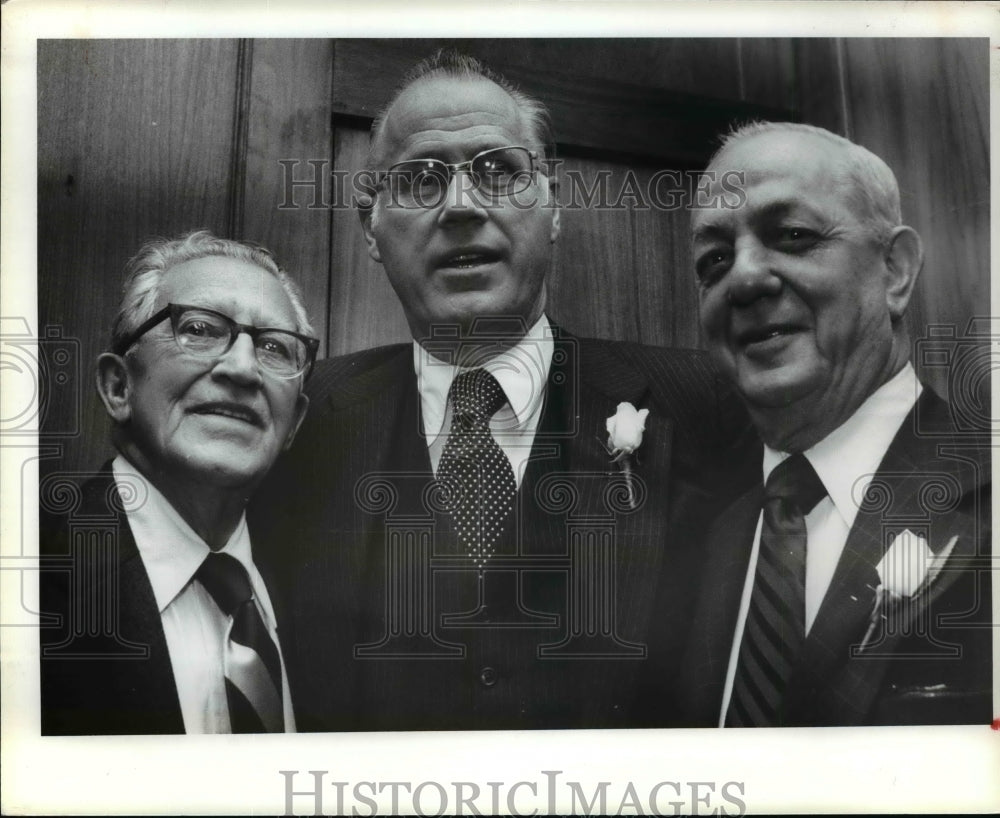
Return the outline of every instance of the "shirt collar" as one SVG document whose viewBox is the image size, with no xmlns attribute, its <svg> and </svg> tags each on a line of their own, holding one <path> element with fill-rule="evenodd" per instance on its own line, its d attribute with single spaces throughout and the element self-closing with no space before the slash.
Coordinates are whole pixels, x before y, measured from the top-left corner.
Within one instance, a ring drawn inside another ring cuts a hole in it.
<svg viewBox="0 0 1000 818">
<path fill-rule="evenodd" d="M 869 396 L 848 420 L 804 453 L 824 485 L 828 494 L 849 529 L 853 524 L 863 495 L 904 419 L 913 407 L 923 388 L 909 361 L 896 375 Z M 764 446 L 763 475 L 765 482 L 773 469 L 790 455 Z"/>
<path fill-rule="evenodd" d="M 144 487 L 144 491 L 120 491 L 127 518 L 152 587 L 158 608 L 161 613 L 188 584 L 211 550 L 157 488 L 134 468 L 124 456 L 118 455 L 111 464 L 117 484 L 126 483 L 130 490 L 137 482 Z M 238 559 L 253 577 L 257 573 L 252 563 L 251 548 L 245 515 L 243 515 L 222 551 Z"/>
<path fill-rule="evenodd" d="M 509 403 L 497 413 L 497 417 L 513 421 L 512 428 L 519 428 L 540 411 L 554 350 L 552 328 L 544 314 L 528 331 L 518 344 L 501 352 L 483 364 L 483 368 L 495 376 Z M 421 401 L 424 434 L 435 438 L 443 429 L 446 414 L 448 393 L 452 382 L 461 368 L 434 358 L 418 342 L 414 341 L 414 364 Z"/>
</svg>

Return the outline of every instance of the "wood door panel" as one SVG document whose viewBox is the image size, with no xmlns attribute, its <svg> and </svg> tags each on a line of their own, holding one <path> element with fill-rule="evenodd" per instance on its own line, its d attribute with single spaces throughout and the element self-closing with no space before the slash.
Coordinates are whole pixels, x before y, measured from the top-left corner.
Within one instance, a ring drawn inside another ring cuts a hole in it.
<svg viewBox="0 0 1000 818">
<path fill-rule="evenodd" d="M 795 112 L 766 101 L 746 101 L 742 93 L 737 40 L 426 40 L 339 40 L 335 58 L 333 109 L 337 113 L 371 119 L 385 106 L 402 77 L 417 61 L 442 46 L 462 47 L 503 72 L 514 84 L 545 102 L 551 111 L 558 144 L 608 155 L 669 158 L 697 165 L 709 157 L 717 134 L 726 130 L 733 120 L 755 118 L 798 118 Z M 614 62 L 615 68 L 600 74 L 600 70 Z"/>
<path fill-rule="evenodd" d="M 382 266 L 369 257 L 357 210 L 339 207 L 331 211 L 333 225 L 330 267 L 329 334 L 330 356 L 401 341 L 409 341 L 411 337 L 402 310 Z M 368 146 L 367 130 L 342 126 L 335 129 L 334 166 L 351 177 L 364 167 Z"/>
<path fill-rule="evenodd" d="M 899 179 L 903 220 L 922 235 L 925 252 L 925 264 L 907 315 L 912 340 L 926 336 L 928 324 L 949 325 L 962 338 L 972 315 L 989 315 L 990 291 L 990 263 L 988 42 L 985 38 L 974 40 L 898 40 L 889 49 L 882 40 L 845 39 L 846 84 L 851 138 L 876 152 L 894 171 Z M 948 372 L 938 367 L 922 368 L 918 359 L 918 371 L 942 393 L 949 393 Z"/>
<path fill-rule="evenodd" d="M 330 205 L 333 137 L 329 103 L 331 93 L 333 42 L 325 39 L 284 41 L 262 39 L 253 42 L 251 96 L 247 113 L 249 133 L 247 143 L 243 237 L 267 246 L 302 288 L 304 302 L 321 344 L 320 355 L 325 355 L 327 340 L 331 226 Z M 321 193 L 315 197 L 305 186 L 289 188 L 288 179 L 318 181 Z"/>
</svg>

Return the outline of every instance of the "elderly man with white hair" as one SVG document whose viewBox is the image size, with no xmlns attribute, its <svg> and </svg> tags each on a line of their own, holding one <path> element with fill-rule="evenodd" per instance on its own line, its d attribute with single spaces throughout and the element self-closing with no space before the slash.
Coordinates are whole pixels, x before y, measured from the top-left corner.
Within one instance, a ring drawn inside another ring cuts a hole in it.
<svg viewBox="0 0 1000 818">
<path fill-rule="evenodd" d="M 147 244 L 128 264 L 121 305 L 113 326 L 110 349 L 97 360 L 96 387 L 107 412 L 117 456 L 80 487 L 61 479 L 43 484 L 41 494 L 42 601 L 44 613 L 61 615 L 57 625 L 41 629 L 42 730 L 48 734 L 119 734 L 283 732 L 296 730 L 272 598 L 254 559 L 244 511 L 249 497 L 281 452 L 291 444 L 309 403 L 302 390 L 318 347 L 295 285 L 264 248 L 199 232 Z M 74 508 L 59 500 L 77 497 Z"/>
</svg>

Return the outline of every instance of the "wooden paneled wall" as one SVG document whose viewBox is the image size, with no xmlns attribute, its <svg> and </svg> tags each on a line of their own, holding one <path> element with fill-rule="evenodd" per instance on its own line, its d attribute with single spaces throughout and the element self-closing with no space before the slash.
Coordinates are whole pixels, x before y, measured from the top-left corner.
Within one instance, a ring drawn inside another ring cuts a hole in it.
<svg viewBox="0 0 1000 818">
<path fill-rule="evenodd" d="M 56 431 L 79 428 L 79 437 L 65 441 L 62 461 L 43 463 L 43 468 L 79 470 L 98 467 L 109 452 L 107 419 L 93 388 L 93 362 L 108 343 L 111 320 L 119 297 L 122 268 L 128 257 L 150 238 L 205 227 L 222 234 L 227 231 L 233 203 L 232 166 L 239 42 L 234 40 L 165 40 L 117 41 L 62 40 L 38 43 L 38 287 L 39 327 L 60 326 L 65 337 L 79 340 L 81 408 L 80 418 L 66 417 L 74 402 L 50 402 L 42 429 Z"/>
<path fill-rule="evenodd" d="M 401 310 L 379 265 L 369 260 L 354 210 L 327 206 L 335 197 L 332 173 L 347 174 L 363 166 L 370 118 L 384 103 L 404 70 L 438 46 L 451 45 L 481 57 L 551 105 L 563 174 L 579 174 L 590 183 L 606 172 L 612 192 L 633 179 L 641 186 L 659 169 L 696 170 L 713 150 L 713 136 L 733 121 L 756 117 L 801 119 L 845 134 L 883 156 L 900 178 L 905 219 L 924 235 L 928 259 L 909 319 L 917 336 L 929 322 L 964 326 L 969 317 L 986 312 L 989 301 L 988 40 L 678 39 L 588 40 L 257 40 L 42 40 L 38 52 L 38 146 L 39 326 L 59 325 L 67 336 L 79 339 L 84 373 L 80 435 L 64 443 L 64 458 L 51 467 L 81 469 L 97 466 L 108 453 L 106 421 L 91 387 L 91 363 L 104 347 L 125 261 L 146 239 L 206 226 L 221 235 L 251 239 L 270 247 L 300 283 L 323 346 L 321 354 L 336 354 L 408 338 Z M 566 209 L 550 282 L 550 313 L 578 334 L 680 346 L 699 345 L 686 211 L 633 207 Z M 66 429 L 68 404 L 50 406 L 44 428 Z M 287 189 L 287 175 L 321 185 L 318 198 L 306 183 Z M 926 372 L 934 384 L 947 390 L 946 372 Z"/>
<path fill-rule="evenodd" d="M 956 48 L 954 41 L 900 41 L 889 51 L 876 41 L 848 40 L 840 44 L 843 49 L 847 136 L 879 154 L 899 176 L 903 218 L 924 236 L 925 264 L 921 283 L 909 312 L 912 335 L 923 335 L 926 324 L 950 324 L 963 334 L 970 315 L 988 316 L 990 303 L 989 252 L 990 221 L 989 154 L 989 107 L 983 78 L 988 74 L 989 49 L 986 40 L 967 42 L 965 48 Z M 926 376 L 940 379 L 941 374 L 928 372 Z"/>
</svg>

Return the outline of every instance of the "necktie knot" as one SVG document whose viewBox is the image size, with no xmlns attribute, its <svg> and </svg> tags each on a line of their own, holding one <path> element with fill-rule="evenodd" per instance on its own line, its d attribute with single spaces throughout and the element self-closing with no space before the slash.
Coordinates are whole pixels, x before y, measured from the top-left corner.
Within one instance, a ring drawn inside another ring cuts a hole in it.
<svg viewBox="0 0 1000 818">
<path fill-rule="evenodd" d="M 785 500 L 794 503 L 804 515 L 810 513 L 813 509 L 827 493 L 825 487 L 807 458 L 802 453 L 790 456 L 773 469 L 765 484 L 765 502 L 776 500 Z"/>
<path fill-rule="evenodd" d="M 253 591 L 247 571 L 240 561 L 228 554 L 212 552 L 208 555 L 196 573 L 197 578 L 213 598 L 225 615 L 232 615 L 243 604 L 253 598 Z"/>
<path fill-rule="evenodd" d="M 479 368 L 459 373 L 453 381 L 449 394 L 455 416 L 467 417 L 476 422 L 488 423 L 490 419 L 506 402 L 506 397 L 501 386 L 494 376 L 485 369 Z"/>
</svg>

